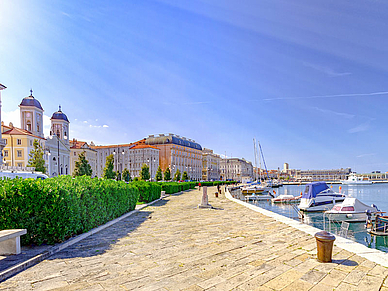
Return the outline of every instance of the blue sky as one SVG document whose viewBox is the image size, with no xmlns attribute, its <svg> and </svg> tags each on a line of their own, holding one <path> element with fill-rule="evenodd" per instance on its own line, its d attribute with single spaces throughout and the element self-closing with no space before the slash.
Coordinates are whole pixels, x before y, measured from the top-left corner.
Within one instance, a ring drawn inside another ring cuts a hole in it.
<svg viewBox="0 0 388 291">
<path fill-rule="evenodd" d="M 18 106 L 22 98 L 28 96 L 31 87 L 45 110 L 45 131 L 49 130 L 49 117 L 60 105 L 70 120 L 70 137 L 102 144 L 126 143 L 138 140 L 151 134 L 174 133 L 190 138 L 222 155 L 241 157 L 253 161 L 253 138 L 260 140 L 268 167 L 275 169 L 288 162 L 291 168 L 304 169 L 327 169 L 349 167 L 358 172 L 388 171 L 387 134 L 388 82 L 388 5 L 384 1 L 276 0 L 247 1 L 207 0 L 175 1 L 171 0 L 143 1 L 0 0 L 0 82 L 9 88 L 2 92 L 2 117 L 5 122 L 19 123 Z"/>
</svg>

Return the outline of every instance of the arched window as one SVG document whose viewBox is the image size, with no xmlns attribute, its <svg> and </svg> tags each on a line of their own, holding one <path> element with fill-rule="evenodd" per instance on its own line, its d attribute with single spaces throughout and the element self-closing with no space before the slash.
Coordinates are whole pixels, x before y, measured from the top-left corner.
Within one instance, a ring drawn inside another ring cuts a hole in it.
<svg viewBox="0 0 388 291">
<path fill-rule="evenodd" d="M 27 129 L 28 131 L 32 131 L 32 128 L 31 121 L 27 121 Z"/>
<path fill-rule="evenodd" d="M 41 131 L 40 130 L 40 126 L 38 122 L 37 127 L 37 132 Z"/>
<path fill-rule="evenodd" d="M 59 137 L 57 138 L 62 138 L 60 136 L 60 132 L 61 131 L 57 130 L 57 134 L 55 134 Z"/>
</svg>

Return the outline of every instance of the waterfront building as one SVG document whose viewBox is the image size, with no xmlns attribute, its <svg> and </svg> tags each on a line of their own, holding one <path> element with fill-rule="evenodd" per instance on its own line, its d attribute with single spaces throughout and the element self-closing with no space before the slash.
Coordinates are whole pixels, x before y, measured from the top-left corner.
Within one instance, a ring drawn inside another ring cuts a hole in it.
<svg viewBox="0 0 388 291">
<path fill-rule="evenodd" d="M 51 125 L 50 136 L 46 140 L 46 144 L 45 151 L 48 152 L 49 157 L 48 162 L 48 173 L 50 176 L 67 175 L 71 175 L 70 168 L 70 153 L 69 130 L 69 121 L 66 115 L 62 111 L 59 105 L 59 110 L 53 113 L 51 119 Z"/>
<path fill-rule="evenodd" d="M 132 178 L 140 176 L 141 167 L 145 164 L 149 166 L 151 179 L 154 179 L 157 170 L 159 166 L 159 149 L 153 146 L 146 145 L 143 139 L 134 143 L 102 146 L 96 146 L 91 142 L 91 148 L 97 151 L 97 166 L 96 173 L 98 177 L 103 177 L 103 169 L 105 168 L 107 155 L 108 156 L 112 154 L 114 157 L 114 171 L 122 173 L 122 172 L 126 167 L 128 169 Z"/>
<path fill-rule="evenodd" d="M 203 148 L 202 153 L 202 180 L 208 181 L 213 180 L 220 180 L 220 161 L 221 159 L 219 155 L 213 153 L 213 150 L 207 149 L 208 148 Z"/>
<path fill-rule="evenodd" d="M 38 140 L 39 143 L 44 149 L 46 140 L 42 137 L 35 135 L 28 131 L 20 128 L 14 127 L 11 122 L 8 127 L 2 121 L 1 128 L 2 136 L 5 142 L 5 146 L 2 151 L 3 155 L 3 165 L 8 169 L 16 169 L 21 170 L 27 167 L 29 158 L 30 151 L 34 148 L 33 145 L 34 140 Z M 47 162 L 47 156 L 45 156 L 46 164 Z"/>
<path fill-rule="evenodd" d="M 160 134 L 158 136 L 150 135 L 145 139 L 145 144 L 154 146 L 160 150 L 159 162 L 163 172 L 169 167 L 173 178 L 178 168 L 182 175 L 185 170 L 187 172 L 190 180 L 202 180 L 202 149 L 201 145 L 190 139 L 169 133 L 168 135 Z"/>
<path fill-rule="evenodd" d="M 23 98 L 19 106 L 20 110 L 20 120 L 21 128 L 14 127 L 11 122 L 8 127 L 2 123 L 1 128 L 2 134 L 7 144 L 3 150 L 3 154 L 5 165 L 10 169 L 19 169 L 27 167 L 30 152 L 33 148 L 33 143 L 36 139 L 41 146 L 44 152 L 45 165 L 49 176 L 65 175 L 69 174 L 70 156 L 70 150 L 68 137 L 69 129 L 69 122 L 66 115 L 61 111 L 61 107 L 57 112 L 54 112 L 51 118 L 51 129 L 49 138 L 44 138 L 43 127 L 43 109 L 40 102 L 33 96 L 31 91 L 29 96 Z"/>
<path fill-rule="evenodd" d="M 234 158 L 225 158 L 220 161 L 220 168 L 222 180 L 229 180 L 242 181 L 242 177 L 249 177 L 254 178 L 253 167 L 251 162 L 244 160 L 246 159 Z"/>
<path fill-rule="evenodd" d="M 92 169 L 92 177 L 98 176 L 97 175 L 97 151 L 89 146 L 87 142 L 81 141 L 79 141 L 73 138 L 74 139 L 70 141 L 70 174 L 73 174 L 75 168 L 75 164 L 78 159 L 79 159 L 79 155 L 83 152 L 85 152 L 85 157 L 86 159 L 89 163 Z"/>
<path fill-rule="evenodd" d="M 301 181 L 334 181 L 345 180 L 350 173 L 351 173 L 351 169 L 349 168 L 344 168 L 346 169 L 341 168 L 341 169 L 318 170 L 295 170 L 294 176 L 296 180 Z"/>
<path fill-rule="evenodd" d="M 3 148 L 4 148 L 6 144 L 5 145 L 5 141 L 2 137 L 2 132 L 0 129 L 0 155 L 1 153 L 0 162 L 0 167 L 3 163 Z M 0 83 L 0 124 L 1 122 L 1 91 L 5 89 L 6 89 L 6 85 L 5 87 L 4 85 Z"/>
</svg>

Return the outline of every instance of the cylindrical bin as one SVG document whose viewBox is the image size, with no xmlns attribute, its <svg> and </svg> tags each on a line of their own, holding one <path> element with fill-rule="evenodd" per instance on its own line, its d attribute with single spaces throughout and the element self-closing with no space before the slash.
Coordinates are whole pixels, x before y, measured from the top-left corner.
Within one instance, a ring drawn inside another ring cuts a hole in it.
<svg viewBox="0 0 388 291">
<path fill-rule="evenodd" d="M 332 254 L 333 244 L 335 240 L 335 236 L 334 235 L 326 231 L 316 232 L 315 236 L 317 244 L 317 260 L 322 263 L 327 263 L 332 261 Z"/>
</svg>

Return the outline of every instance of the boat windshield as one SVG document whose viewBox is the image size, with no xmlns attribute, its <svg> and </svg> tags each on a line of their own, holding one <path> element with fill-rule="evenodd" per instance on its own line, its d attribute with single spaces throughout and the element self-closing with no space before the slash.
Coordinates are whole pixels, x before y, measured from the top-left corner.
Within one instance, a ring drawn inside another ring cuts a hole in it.
<svg viewBox="0 0 388 291">
<path fill-rule="evenodd" d="M 352 206 L 346 206 L 342 208 L 341 211 L 345 212 L 348 211 L 354 211 L 354 207 Z"/>
</svg>

